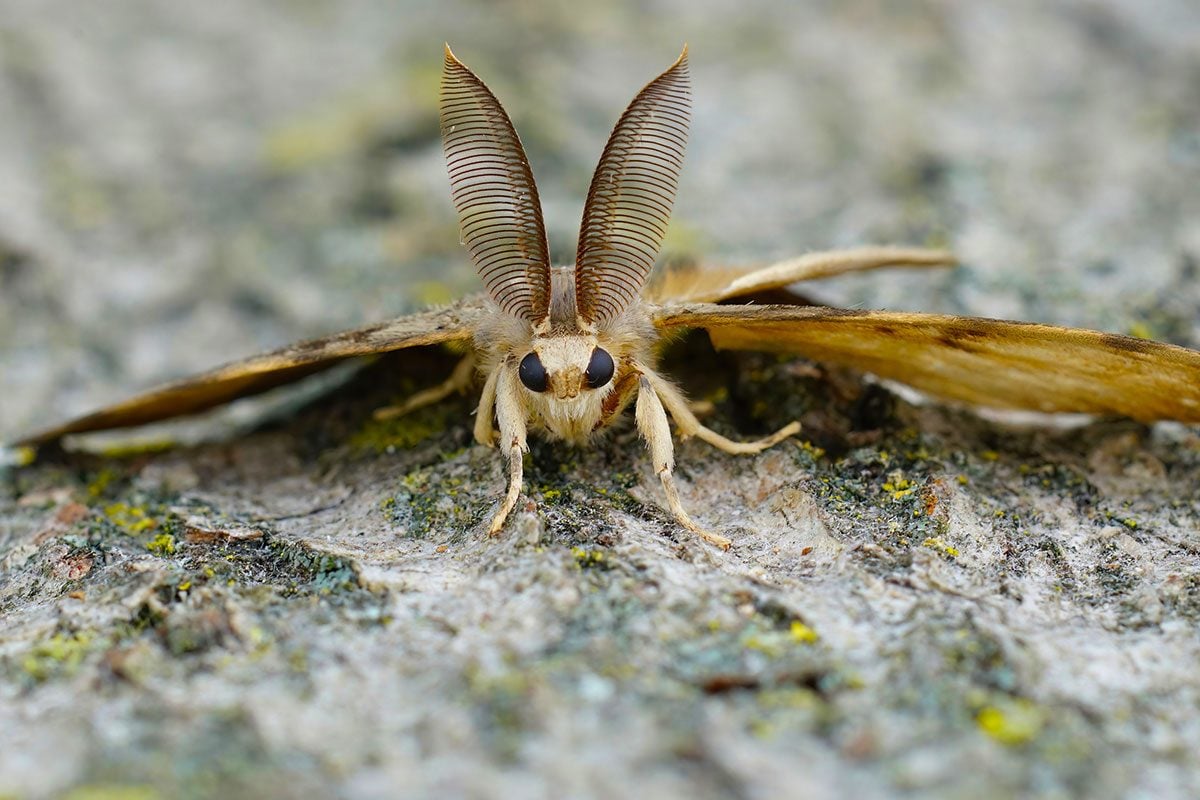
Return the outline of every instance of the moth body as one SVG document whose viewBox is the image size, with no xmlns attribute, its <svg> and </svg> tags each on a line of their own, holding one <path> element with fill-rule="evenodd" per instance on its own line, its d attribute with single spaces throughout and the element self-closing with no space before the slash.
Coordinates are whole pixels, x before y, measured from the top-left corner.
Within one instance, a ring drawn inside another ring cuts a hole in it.
<svg viewBox="0 0 1200 800">
<path fill-rule="evenodd" d="M 673 65 L 639 92 L 616 124 L 595 171 L 585 205 L 575 265 L 552 269 L 536 186 L 521 144 L 504 110 L 489 89 L 446 48 L 442 88 L 441 131 L 462 238 L 494 304 L 473 333 L 485 379 L 475 426 L 476 440 L 505 451 L 509 464 L 509 487 L 490 528 L 499 531 L 519 498 L 528 431 L 543 431 L 552 438 L 581 444 L 612 423 L 636 396 L 636 419 L 673 512 L 680 523 L 717 545 L 728 548 L 729 539 L 701 530 L 684 511 L 673 481 L 674 461 L 668 410 L 685 436 L 698 435 L 731 452 L 756 452 L 799 430 L 795 422 L 770 438 L 746 445 L 732 442 L 700 425 L 677 390 L 653 371 L 656 332 L 651 313 L 640 297 L 666 231 L 686 142 L 691 106 L 685 49 Z"/>
</svg>

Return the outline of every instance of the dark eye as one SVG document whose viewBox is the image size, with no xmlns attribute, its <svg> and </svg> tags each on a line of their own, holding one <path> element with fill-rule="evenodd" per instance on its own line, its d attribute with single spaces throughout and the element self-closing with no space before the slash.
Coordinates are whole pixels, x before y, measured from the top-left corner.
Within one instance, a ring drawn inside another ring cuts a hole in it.
<svg viewBox="0 0 1200 800">
<path fill-rule="evenodd" d="M 610 354 L 597 346 L 592 352 L 585 375 L 588 387 L 594 389 L 607 385 L 613 376 L 615 368 L 614 362 Z"/>
<path fill-rule="evenodd" d="M 522 359 L 519 365 L 519 377 L 524 386 L 535 392 L 544 392 L 548 387 L 548 375 L 536 352 L 531 352 Z"/>
</svg>

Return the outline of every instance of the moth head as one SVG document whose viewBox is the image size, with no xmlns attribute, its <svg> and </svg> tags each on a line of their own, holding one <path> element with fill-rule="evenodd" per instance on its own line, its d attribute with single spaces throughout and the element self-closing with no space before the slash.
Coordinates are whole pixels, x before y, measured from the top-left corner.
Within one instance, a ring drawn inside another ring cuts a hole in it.
<svg viewBox="0 0 1200 800">
<path fill-rule="evenodd" d="M 536 337 L 531 348 L 520 359 L 518 365 L 518 377 L 526 389 L 537 394 L 547 393 L 559 400 L 572 400 L 596 390 L 604 391 L 610 388 L 616 371 L 617 361 L 593 336 L 574 336 Z"/>
</svg>

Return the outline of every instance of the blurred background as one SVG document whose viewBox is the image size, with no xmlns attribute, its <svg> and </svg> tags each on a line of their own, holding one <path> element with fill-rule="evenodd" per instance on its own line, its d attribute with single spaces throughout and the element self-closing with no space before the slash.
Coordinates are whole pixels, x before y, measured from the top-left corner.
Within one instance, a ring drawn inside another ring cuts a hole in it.
<svg viewBox="0 0 1200 800">
<path fill-rule="evenodd" d="M 954 275 L 863 275 L 813 287 L 811 294 L 831 303 L 1034 319 L 1200 344 L 1195 274 L 1200 253 L 1200 5 L 1191 0 L 941 1 L 718 2 L 703 0 L 604 3 L 339 0 L 81 3 L 62 0 L 3 0 L 0 4 L 0 439 L 76 414 L 157 382 L 291 341 L 386 317 L 479 288 L 457 236 L 438 135 L 437 93 L 443 41 L 488 82 L 516 122 L 538 179 L 555 260 L 571 261 L 584 192 L 608 131 L 633 94 L 690 43 L 695 96 L 692 137 L 666 256 L 707 263 L 764 262 L 816 249 L 878 243 L 950 246 L 965 263 Z"/>
</svg>

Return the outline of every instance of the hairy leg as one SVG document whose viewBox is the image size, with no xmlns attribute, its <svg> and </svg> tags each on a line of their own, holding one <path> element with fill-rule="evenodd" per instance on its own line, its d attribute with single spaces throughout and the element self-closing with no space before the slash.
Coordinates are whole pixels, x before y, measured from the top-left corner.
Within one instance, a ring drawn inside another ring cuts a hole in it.
<svg viewBox="0 0 1200 800">
<path fill-rule="evenodd" d="M 500 372 L 498 367 L 488 375 L 481 393 L 479 404 L 476 411 L 476 417 L 474 425 L 474 438 L 478 443 L 487 447 L 493 447 L 496 443 L 496 430 L 494 421 L 497 383 Z"/>
<path fill-rule="evenodd" d="M 767 437 L 749 442 L 738 442 L 731 440 L 704 426 L 693 413 L 686 399 L 678 389 L 652 371 L 640 366 L 644 379 L 648 382 L 680 429 L 681 437 L 686 438 L 694 436 L 726 452 L 733 454 L 752 454 L 760 452 L 799 432 L 801 425 L 794 421 Z"/>
<path fill-rule="evenodd" d="M 669 508 L 681 525 L 717 547 L 727 551 L 732 541 L 727 538 L 705 530 L 692 520 L 683 507 L 673 478 L 674 458 L 670 428 L 663 405 L 650 381 L 643 375 L 640 382 L 635 412 L 638 429 L 648 446 L 653 466 L 663 485 Z"/>
<path fill-rule="evenodd" d="M 377 409 L 373 415 L 375 420 L 384 420 L 396 418 L 441 401 L 453 393 L 465 393 L 473 383 L 476 364 L 475 355 L 469 354 L 460 360 L 446 380 L 434 386 L 415 393 L 402 403 Z"/>
<path fill-rule="evenodd" d="M 491 535 L 498 534 L 518 501 L 523 481 L 523 453 L 528 451 L 526 421 L 528 413 L 522 401 L 521 390 L 517 383 L 516 370 L 507 362 L 498 367 L 494 375 L 496 417 L 500 432 L 500 445 L 504 448 L 509 468 L 508 489 L 499 509 L 493 519 L 489 529 Z"/>
</svg>

